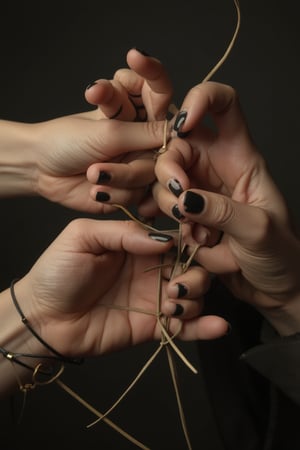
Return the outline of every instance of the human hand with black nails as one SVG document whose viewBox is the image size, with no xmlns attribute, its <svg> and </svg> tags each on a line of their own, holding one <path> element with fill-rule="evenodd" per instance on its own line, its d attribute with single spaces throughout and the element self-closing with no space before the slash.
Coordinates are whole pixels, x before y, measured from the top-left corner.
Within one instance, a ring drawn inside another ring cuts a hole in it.
<svg viewBox="0 0 300 450">
<path fill-rule="evenodd" d="M 95 201 L 90 192 L 94 187 L 88 179 L 86 172 L 92 164 L 101 162 L 110 163 L 114 166 L 116 161 L 123 161 L 123 165 L 119 165 L 122 173 L 111 177 L 116 192 L 112 200 L 126 205 L 140 202 L 144 195 L 148 185 L 154 180 L 153 160 L 149 157 L 140 164 L 134 155 L 131 165 L 129 161 L 131 153 L 150 151 L 160 146 L 164 135 L 164 121 L 138 122 L 127 122 L 107 119 L 99 120 L 97 111 L 72 115 L 32 124 L 0 120 L 0 197 L 39 196 L 73 209 L 98 214 L 109 212 L 115 209 L 108 204 Z M 99 181 L 107 183 L 110 179 L 110 171 L 101 171 L 96 174 Z"/>
<path fill-rule="evenodd" d="M 156 166 L 156 174 L 159 181 L 154 187 L 154 195 L 161 209 L 167 214 L 183 223 L 184 240 L 192 249 L 197 244 L 201 245 L 194 258 L 210 272 L 217 274 L 236 296 L 257 308 L 281 335 L 287 335 L 299 332 L 300 326 L 300 242 L 292 226 L 286 202 L 269 173 L 264 160 L 252 140 L 235 91 L 231 87 L 219 83 L 207 82 L 194 87 L 187 95 L 175 123 L 173 135 L 166 152 L 159 156 Z M 176 138 L 178 132 L 186 139 Z M 209 115 L 211 122 L 205 121 Z"/>
<path fill-rule="evenodd" d="M 179 273 L 170 279 L 170 267 L 166 266 L 162 274 L 161 297 L 158 304 L 157 274 L 162 254 L 166 254 L 166 262 L 168 262 L 168 252 L 174 244 L 173 236 L 163 233 L 145 230 L 133 221 L 117 221 L 86 219 L 76 219 L 68 225 L 39 258 L 27 274 L 15 283 L 12 292 L 8 289 L 0 293 L 0 313 L 1 323 L 0 332 L 1 352 L 5 358 L 0 358 L 1 374 L 0 395 L 4 395 L 11 387 L 16 385 L 16 374 L 23 383 L 32 377 L 32 372 L 18 363 L 23 363 L 34 367 L 41 362 L 54 357 L 63 363 L 72 361 L 77 358 L 100 355 L 143 342 L 161 338 L 162 314 L 169 318 L 169 332 L 184 340 L 213 339 L 226 333 L 229 324 L 223 319 L 216 316 L 199 317 L 202 305 L 201 299 L 209 285 L 207 272 L 199 266 L 191 267 L 184 273 Z M 28 330 L 28 323 L 35 334 Z M 15 372 L 10 365 L 14 363 Z"/>
<path fill-rule="evenodd" d="M 149 186 L 155 180 L 153 151 L 161 146 L 164 138 L 165 130 L 164 119 L 172 93 L 172 86 L 164 67 L 157 59 L 146 56 L 133 48 L 126 56 L 133 69 L 119 69 L 111 81 L 103 80 L 89 86 L 85 93 L 88 100 L 99 106 L 94 110 L 57 118 L 43 122 L 28 124 L 9 121 L 0 121 L 0 196 L 5 197 L 39 195 L 70 208 L 91 213 L 108 213 L 116 209 L 110 204 L 137 205 L 149 194 Z M 156 120 L 144 121 L 146 114 Z M 116 114 L 116 106 L 120 113 Z"/>
</svg>

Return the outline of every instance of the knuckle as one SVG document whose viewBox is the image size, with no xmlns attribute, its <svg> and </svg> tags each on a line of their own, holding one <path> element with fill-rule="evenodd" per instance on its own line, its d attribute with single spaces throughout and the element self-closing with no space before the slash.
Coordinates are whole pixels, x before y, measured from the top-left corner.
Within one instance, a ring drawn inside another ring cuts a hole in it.
<svg viewBox="0 0 300 450">
<path fill-rule="evenodd" d="M 145 128 L 147 135 L 155 141 L 156 141 L 158 145 L 163 142 L 164 130 L 164 121 L 150 121 L 148 122 L 144 122 L 143 124 Z"/>
</svg>

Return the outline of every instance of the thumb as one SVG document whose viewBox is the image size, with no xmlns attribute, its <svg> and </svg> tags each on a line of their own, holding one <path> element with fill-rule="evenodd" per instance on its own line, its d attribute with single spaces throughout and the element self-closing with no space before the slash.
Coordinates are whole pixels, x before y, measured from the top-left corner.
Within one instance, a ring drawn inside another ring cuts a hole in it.
<svg viewBox="0 0 300 450">
<path fill-rule="evenodd" d="M 215 228 L 225 233 L 234 238 L 240 243 L 244 245 L 252 245 L 256 242 L 259 242 L 267 233 L 270 224 L 269 217 L 266 211 L 260 208 L 246 204 L 238 202 L 226 196 L 201 190 L 192 189 L 182 193 L 179 199 L 178 206 L 185 218 L 195 223 Z"/>
<path fill-rule="evenodd" d="M 103 162 L 111 159 L 124 153 L 156 149 L 156 148 L 161 147 L 164 141 L 165 133 L 165 121 L 135 122 L 128 122 L 119 120 L 107 119 L 103 119 L 98 121 L 94 120 L 90 121 L 84 120 L 77 124 L 75 129 L 73 121 L 69 123 L 69 128 L 70 134 L 76 138 L 78 143 L 82 143 L 83 139 L 90 145 L 91 150 L 85 154 L 89 155 L 91 163 L 99 161 L 99 156 Z M 167 130 L 167 136 L 168 138 L 171 130 Z"/>
</svg>

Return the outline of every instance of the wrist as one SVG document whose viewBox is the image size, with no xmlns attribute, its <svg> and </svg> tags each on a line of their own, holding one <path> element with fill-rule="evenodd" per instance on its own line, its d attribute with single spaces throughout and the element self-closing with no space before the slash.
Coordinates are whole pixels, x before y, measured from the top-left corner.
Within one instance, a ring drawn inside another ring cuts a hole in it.
<svg viewBox="0 0 300 450">
<path fill-rule="evenodd" d="M 34 153 L 35 141 L 34 124 L 27 124 L 9 121 L 0 121 L 0 197 L 7 197 L 23 195 L 31 196 L 36 195 L 36 191 L 35 187 L 36 183 L 36 157 Z"/>
<path fill-rule="evenodd" d="M 36 357 L 25 357 L 22 355 L 38 355 L 47 358 L 49 353 L 35 338 L 26 327 L 22 321 L 12 301 L 9 288 L 0 293 L 0 347 L 9 353 L 9 355 L 17 355 L 17 360 L 26 365 L 16 364 L 11 357 L 6 357 L 0 354 L 0 372 L 1 376 L 0 391 L 0 397 L 15 389 L 19 386 L 32 382 L 33 371 L 29 367 L 35 368 L 40 363 L 44 363 L 44 358 Z M 29 317 L 34 321 L 33 317 Z"/>
</svg>

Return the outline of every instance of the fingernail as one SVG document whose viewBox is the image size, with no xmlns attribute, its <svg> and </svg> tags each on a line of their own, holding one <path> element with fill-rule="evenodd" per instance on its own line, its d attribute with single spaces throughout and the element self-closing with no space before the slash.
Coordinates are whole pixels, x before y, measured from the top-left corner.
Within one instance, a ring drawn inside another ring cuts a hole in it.
<svg viewBox="0 0 300 450">
<path fill-rule="evenodd" d="M 99 174 L 97 182 L 97 184 L 102 184 L 107 183 L 111 180 L 111 176 L 108 172 L 104 171 L 100 171 Z"/>
<path fill-rule="evenodd" d="M 89 89 L 96 84 L 98 83 L 95 81 L 90 83 L 89 83 L 86 88 L 87 91 Z"/>
<path fill-rule="evenodd" d="M 180 304 L 176 304 L 174 313 L 172 315 L 175 317 L 179 316 L 183 314 L 184 310 L 183 306 Z"/>
<path fill-rule="evenodd" d="M 180 211 L 178 206 L 179 205 L 175 204 L 172 209 L 173 210 L 171 210 L 174 217 L 178 220 L 182 220 L 184 217 Z"/>
<path fill-rule="evenodd" d="M 106 202 L 110 200 L 110 195 L 108 193 L 104 192 L 97 192 L 96 197 L 96 201 L 101 202 Z"/>
<path fill-rule="evenodd" d="M 184 198 L 184 203 L 183 201 L 185 211 L 189 213 L 200 213 L 203 211 L 205 204 L 204 198 L 202 196 L 191 191 L 187 191 Z"/>
<path fill-rule="evenodd" d="M 174 124 L 173 128 L 175 132 L 176 131 L 178 136 L 180 137 L 179 134 L 181 132 L 180 130 L 182 127 L 187 117 L 187 112 L 185 111 L 180 111 L 177 115 Z"/>
<path fill-rule="evenodd" d="M 148 57 L 151 55 L 149 54 L 145 51 L 136 47 L 133 48 L 144 56 Z"/>
<path fill-rule="evenodd" d="M 168 183 L 168 187 L 171 192 L 178 198 L 183 191 L 183 190 L 180 183 L 177 179 L 170 179 Z"/>
<path fill-rule="evenodd" d="M 152 232 L 148 234 L 150 238 L 156 241 L 161 242 L 163 243 L 168 242 L 174 238 L 170 235 L 159 233 Z"/>
<path fill-rule="evenodd" d="M 187 288 L 182 284 L 181 283 L 177 283 L 178 293 L 177 297 L 180 298 L 185 297 L 188 292 Z"/>
</svg>

